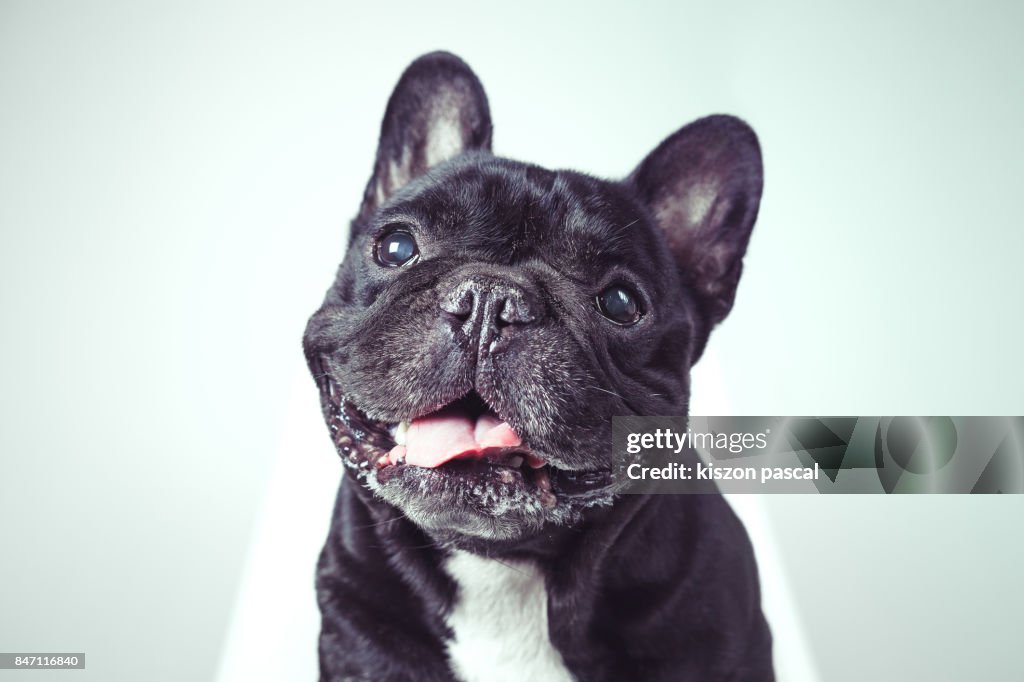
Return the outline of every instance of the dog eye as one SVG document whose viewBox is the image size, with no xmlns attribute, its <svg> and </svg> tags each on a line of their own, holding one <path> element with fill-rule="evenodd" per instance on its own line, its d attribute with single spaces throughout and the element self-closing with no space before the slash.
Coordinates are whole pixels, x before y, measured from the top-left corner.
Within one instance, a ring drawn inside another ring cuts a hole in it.
<svg viewBox="0 0 1024 682">
<path fill-rule="evenodd" d="M 613 285 L 599 294 L 596 301 L 599 310 L 606 318 L 620 325 L 630 325 L 638 321 L 641 315 L 637 294 L 624 285 Z"/>
<path fill-rule="evenodd" d="M 400 267 L 413 261 L 418 255 L 418 249 L 414 238 L 409 232 L 402 230 L 397 230 L 384 235 L 377 243 L 375 251 L 377 263 L 387 267 Z"/>
</svg>

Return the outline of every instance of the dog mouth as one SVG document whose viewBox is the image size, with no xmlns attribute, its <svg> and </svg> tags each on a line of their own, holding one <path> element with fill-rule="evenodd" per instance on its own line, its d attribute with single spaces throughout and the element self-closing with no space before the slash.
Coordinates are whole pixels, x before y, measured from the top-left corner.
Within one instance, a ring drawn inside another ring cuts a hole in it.
<svg viewBox="0 0 1024 682">
<path fill-rule="evenodd" d="M 487 490 L 493 495 L 527 496 L 542 508 L 554 508 L 560 498 L 583 498 L 602 493 L 612 482 L 610 467 L 585 470 L 562 469 L 552 465 L 544 454 L 536 449 L 476 391 L 472 390 L 437 409 L 396 421 L 373 420 L 342 393 L 330 375 L 322 373 L 321 387 L 325 418 L 335 445 L 345 464 L 362 477 L 373 476 L 380 485 L 411 475 L 443 476 L 446 490 L 454 483 L 463 483 L 466 491 Z"/>
</svg>

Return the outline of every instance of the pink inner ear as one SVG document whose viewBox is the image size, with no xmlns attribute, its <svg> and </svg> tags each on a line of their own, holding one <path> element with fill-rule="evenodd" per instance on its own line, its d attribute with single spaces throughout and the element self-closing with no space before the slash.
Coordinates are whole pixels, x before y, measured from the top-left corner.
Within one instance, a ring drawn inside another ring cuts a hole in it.
<svg viewBox="0 0 1024 682">
<path fill-rule="evenodd" d="M 686 212 L 685 218 L 690 225 L 697 226 L 704 224 L 718 196 L 719 188 L 715 182 L 705 181 L 690 186 L 684 191 L 681 206 Z"/>
</svg>

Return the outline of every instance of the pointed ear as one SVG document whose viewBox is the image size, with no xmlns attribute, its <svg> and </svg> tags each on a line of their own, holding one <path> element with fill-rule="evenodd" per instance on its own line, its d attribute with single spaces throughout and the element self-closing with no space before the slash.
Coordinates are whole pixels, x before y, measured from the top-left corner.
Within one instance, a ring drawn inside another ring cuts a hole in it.
<svg viewBox="0 0 1024 682">
<path fill-rule="evenodd" d="M 396 191 L 432 167 L 471 149 L 490 149 L 492 127 L 487 99 L 479 80 L 468 66 L 456 56 L 445 52 L 434 52 L 418 58 L 405 70 L 390 98 L 382 125 L 374 172 L 367 186 L 359 217 L 368 217 Z"/>
<path fill-rule="evenodd" d="M 756 135 L 748 125 L 735 117 L 719 115 L 698 120 L 681 129 L 660 144 L 628 178 L 663 230 L 683 278 L 694 290 L 710 327 L 724 319 L 732 307 L 742 268 L 742 261 L 758 211 L 763 182 L 761 154 Z"/>
</svg>

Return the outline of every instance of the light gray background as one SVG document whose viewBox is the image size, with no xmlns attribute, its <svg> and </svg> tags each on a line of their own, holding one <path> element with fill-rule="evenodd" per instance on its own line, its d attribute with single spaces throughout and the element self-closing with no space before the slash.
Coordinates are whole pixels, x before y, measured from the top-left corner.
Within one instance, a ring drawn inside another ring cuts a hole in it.
<svg viewBox="0 0 1024 682">
<path fill-rule="evenodd" d="M 623 175 L 662 138 L 692 118 L 717 111 L 741 115 L 760 133 L 766 162 L 766 193 L 735 310 L 713 339 L 731 404 L 738 414 L 1024 414 L 1020 193 L 1024 148 L 1020 3 L 620 3 L 517 2 L 486 8 L 473 3 L 215 5 L 206 3 L 0 1 L 0 561 L 0 650 L 87 651 L 85 673 L 18 673 L 17 679 L 204 680 L 215 675 L 250 536 L 288 409 L 288 385 L 301 371 L 299 340 L 305 319 L 317 304 L 343 251 L 343 230 L 366 180 L 385 99 L 405 64 L 421 52 L 444 47 L 460 54 L 478 71 L 490 95 L 498 153 L 608 176 Z M 764 504 L 823 680 L 1019 679 L 1023 498 L 769 498 Z M 326 450 L 294 453 L 296 467 L 313 467 Z"/>
</svg>

